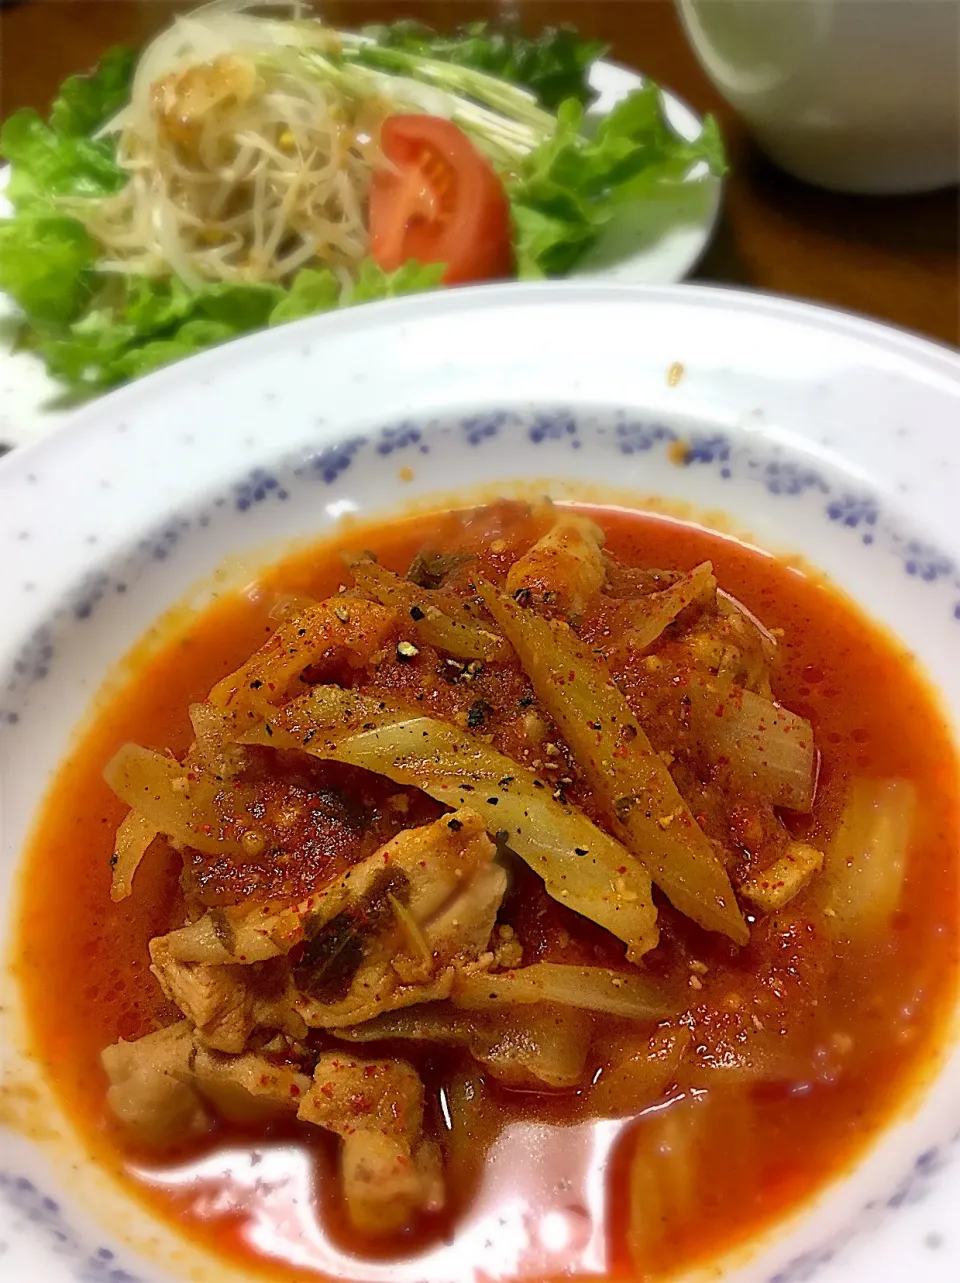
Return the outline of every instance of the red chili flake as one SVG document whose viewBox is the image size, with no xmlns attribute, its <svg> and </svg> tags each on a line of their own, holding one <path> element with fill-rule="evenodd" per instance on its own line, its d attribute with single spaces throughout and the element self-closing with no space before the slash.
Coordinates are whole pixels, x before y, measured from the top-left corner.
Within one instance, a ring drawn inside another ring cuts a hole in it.
<svg viewBox="0 0 960 1283">
<path fill-rule="evenodd" d="M 301 1094 L 301 1090 L 297 1084 L 291 1084 L 289 1089 L 289 1093 L 291 1097 L 298 1098 Z"/>
<path fill-rule="evenodd" d="M 620 874 L 624 874 L 627 870 L 627 866 L 621 866 L 616 870 Z"/>
<path fill-rule="evenodd" d="M 329 1082 L 321 1086 L 320 1090 L 323 1095 L 328 1098 L 332 1098 L 334 1094 L 334 1084 Z"/>
</svg>

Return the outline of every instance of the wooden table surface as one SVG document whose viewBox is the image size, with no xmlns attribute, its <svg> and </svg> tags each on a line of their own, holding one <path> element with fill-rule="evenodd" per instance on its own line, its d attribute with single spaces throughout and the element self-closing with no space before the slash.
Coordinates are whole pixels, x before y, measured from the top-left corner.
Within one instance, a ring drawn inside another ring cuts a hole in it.
<svg viewBox="0 0 960 1283">
<path fill-rule="evenodd" d="M 823 302 L 883 319 L 960 347 L 960 262 L 957 255 L 960 200 L 957 189 L 911 198 L 860 198 L 823 193 L 785 176 L 764 159 L 699 68 L 668 0 L 503 0 L 531 31 L 549 23 L 572 22 L 584 33 L 607 41 L 614 59 L 640 69 L 679 94 L 699 112 L 716 112 L 726 136 L 731 164 L 724 218 L 715 242 L 697 274 L 698 279 L 742 285 Z M 0 11 L 0 115 L 27 104 L 44 111 L 63 77 L 90 64 L 111 43 L 138 43 L 164 24 L 173 10 L 194 7 L 161 0 L 26 0 Z M 497 5 L 459 0 L 329 0 L 317 6 L 330 21 L 347 26 L 398 16 L 419 16 L 441 27 L 493 12 Z"/>
</svg>

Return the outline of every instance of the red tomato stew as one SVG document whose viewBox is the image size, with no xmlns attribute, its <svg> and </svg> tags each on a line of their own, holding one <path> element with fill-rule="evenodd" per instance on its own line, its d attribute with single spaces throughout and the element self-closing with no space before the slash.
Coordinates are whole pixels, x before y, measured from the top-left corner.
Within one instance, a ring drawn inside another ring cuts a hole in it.
<svg viewBox="0 0 960 1283">
<path fill-rule="evenodd" d="M 957 975 L 958 762 L 940 711 L 909 657 L 823 583 L 734 540 L 651 515 L 506 503 L 368 527 L 271 568 L 256 595 L 224 596 L 130 673 L 59 774 L 27 860 L 21 938 L 22 971 L 37 1049 L 83 1136 L 157 1212 L 220 1254 L 283 1277 L 365 1276 L 388 1261 L 393 1279 L 463 1278 L 464 1260 L 490 1278 L 659 1278 L 747 1241 L 842 1171 L 912 1095 L 946 1040 Z"/>
</svg>

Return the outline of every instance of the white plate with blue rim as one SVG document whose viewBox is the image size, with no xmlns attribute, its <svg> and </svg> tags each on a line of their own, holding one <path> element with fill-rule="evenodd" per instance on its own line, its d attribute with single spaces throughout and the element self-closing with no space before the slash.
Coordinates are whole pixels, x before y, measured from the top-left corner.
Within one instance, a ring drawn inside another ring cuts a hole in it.
<svg viewBox="0 0 960 1283">
<path fill-rule="evenodd" d="M 682 198 L 658 198 L 618 219 L 572 274 L 579 277 L 600 277 L 637 285 L 660 285 L 681 281 L 695 268 L 711 239 L 721 208 L 722 180 L 704 175 L 703 162 L 691 171 L 689 192 Z M 12 351 L 17 332 L 16 307 L 0 293 L 0 446 L 15 446 L 43 436 L 67 420 L 70 411 L 63 406 L 63 387 L 48 375 L 42 361 L 32 353 Z M 609 113 L 618 102 L 644 84 L 644 78 L 633 71 L 602 60 L 591 68 L 591 86 L 598 96 L 588 115 L 593 121 Z M 662 91 L 665 116 L 676 133 L 689 141 L 699 137 L 703 121 L 677 96 L 667 90 Z M 8 170 L 0 170 L 0 218 L 8 217 L 11 211 L 2 194 Z"/>
<path fill-rule="evenodd" d="M 499 287 L 412 298 L 268 331 L 170 368 L 83 408 L 62 431 L 0 462 L 0 740 L 2 937 L 9 955 L 21 854 L 44 789 L 98 687 L 161 611 L 206 581 L 227 558 L 250 574 L 269 546 L 320 536 L 345 518 L 397 509 L 462 486 L 465 493 L 534 483 L 560 498 L 587 494 L 642 504 L 652 496 L 701 514 L 720 513 L 772 553 L 801 554 L 914 651 L 936 685 L 953 729 L 960 727 L 960 525 L 956 501 L 960 464 L 960 355 L 864 320 L 786 301 L 698 287 L 644 289 L 581 283 Z M 43 1069 L 30 1058 L 16 977 L 10 970 L 2 992 L 3 1090 L 0 1099 L 0 1273 L 11 1281 L 37 1277 L 48 1283 L 144 1283 L 249 1277 L 182 1240 L 139 1205 L 86 1153 L 65 1119 Z M 960 1191 L 960 1047 L 953 1027 L 931 1082 L 839 1179 L 723 1266 L 732 1283 L 954 1282 L 960 1275 L 956 1206 Z M 485 1252 L 502 1246 L 495 1227 L 475 1237 L 470 1261 L 445 1244 L 415 1262 L 412 1277 L 437 1283 L 497 1276 Z M 335 1253 L 329 1268 L 345 1278 L 400 1277 Z M 602 1233 L 588 1261 L 566 1260 L 568 1270 L 603 1273 Z"/>
</svg>

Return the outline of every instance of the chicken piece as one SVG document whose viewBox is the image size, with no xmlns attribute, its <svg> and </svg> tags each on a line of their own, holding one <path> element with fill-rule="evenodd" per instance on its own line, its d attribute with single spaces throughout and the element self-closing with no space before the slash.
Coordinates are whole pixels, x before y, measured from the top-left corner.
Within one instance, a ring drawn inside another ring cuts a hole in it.
<svg viewBox="0 0 960 1283">
<path fill-rule="evenodd" d="M 210 1120 L 193 1086 L 193 1068 L 195 1048 L 193 1031 L 187 1021 L 182 1021 L 132 1042 L 121 1041 L 103 1050 L 101 1060 L 110 1082 L 106 1100 L 113 1114 L 151 1144 L 171 1143 L 205 1130 Z"/>
<path fill-rule="evenodd" d="M 693 666 L 718 677 L 722 683 L 743 688 L 771 700 L 770 673 L 776 662 L 777 641 L 744 606 L 722 591 L 715 591 L 713 603 L 686 632 L 681 643 L 690 656 Z"/>
<path fill-rule="evenodd" d="M 211 690 L 208 701 L 217 708 L 230 709 L 246 707 L 255 708 L 279 703 L 291 682 L 307 668 L 333 664 L 361 670 L 397 634 L 399 625 L 397 612 L 378 603 L 357 599 L 346 601 L 336 597 L 318 603 L 284 619 L 265 644 L 237 670 L 222 679 Z"/>
<path fill-rule="evenodd" d="M 452 960 L 458 956 L 471 959 L 478 957 L 488 949 L 498 913 L 507 885 L 507 874 L 502 866 L 494 863 L 478 870 L 458 891 L 446 907 L 424 926 L 422 934 L 433 958 L 442 961 Z M 417 951 L 411 950 L 415 959 Z"/>
<path fill-rule="evenodd" d="M 405 1228 L 418 1210 L 438 1210 L 444 1200 L 437 1147 L 423 1138 L 423 1087 L 414 1069 L 404 1061 L 359 1059 L 342 1053 L 325 1053 L 317 1063 L 312 1084 L 298 1109 L 298 1118 L 337 1133 L 343 1140 L 340 1158 L 341 1185 L 350 1221 L 357 1230 L 372 1236 L 390 1235 Z"/>
<path fill-rule="evenodd" d="M 319 896 L 311 896 L 300 904 L 283 907 L 268 903 L 211 909 L 200 918 L 155 940 L 163 940 L 168 957 L 178 962 L 202 963 L 207 965 L 254 964 L 283 956 L 304 940 L 305 925 L 318 901 Z"/>
<path fill-rule="evenodd" d="M 602 550 L 605 540 L 604 532 L 592 521 L 582 516 L 566 515 L 560 517 L 547 533 L 510 567 L 506 581 L 506 590 L 511 595 L 535 604 L 543 604 L 556 611 L 575 616 L 582 614 L 588 599 L 601 590 L 605 580 L 606 570 Z"/>
<path fill-rule="evenodd" d="M 787 844 L 786 852 L 766 868 L 752 876 L 739 887 L 740 894 L 751 902 L 764 913 L 776 912 L 787 904 L 806 886 L 823 866 L 824 854 L 816 848 L 805 843 L 792 841 Z"/>
<path fill-rule="evenodd" d="M 171 958 L 165 936 L 151 940 L 152 970 L 165 994 L 196 1028 L 200 1040 L 209 1047 L 233 1054 L 242 1052 L 254 1028 L 277 1029 L 295 1038 L 305 1035 L 306 1027 L 294 1009 L 295 995 L 287 973 L 279 974 L 267 964 L 258 967 L 212 966 L 179 962 Z"/>
<path fill-rule="evenodd" d="M 295 1114 L 312 1081 L 293 1064 L 259 1054 L 227 1055 L 196 1044 L 196 1034 L 187 1021 L 182 1021 L 131 1043 L 120 1042 L 104 1051 L 102 1060 L 111 1082 L 106 1100 L 114 1114 L 152 1144 L 170 1143 L 206 1129 L 210 1120 L 203 1101 L 209 1102 L 222 1116 L 237 1122 L 261 1121 L 286 1113 Z"/>
<path fill-rule="evenodd" d="M 150 947 L 167 961 L 210 964 L 249 963 L 286 954 L 296 945 L 304 945 L 293 976 L 303 996 L 296 1007 L 309 1026 L 350 1025 L 385 1010 L 449 995 L 453 966 L 472 962 L 485 953 L 506 885 L 506 872 L 492 861 L 496 851 L 478 814 L 466 808 L 428 825 L 402 832 L 369 858 L 356 865 L 328 888 L 287 909 L 268 905 L 211 911 L 198 921 L 154 941 Z"/>
<path fill-rule="evenodd" d="M 261 1054 L 226 1055 L 200 1046 L 195 1055 L 193 1069 L 197 1088 L 224 1118 L 237 1122 L 262 1122 L 286 1113 L 295 1114 L 310 1088 L 312 1080 L 291 1064 L 280 1063 Z"/>
<path fill-rule="evenodd" d="M 506 870 L 493 862 L 495 851 L 479 815 L 465 808 L 430 825 L 400 833 L 377 854 L 353 869 L 340 884 L 353 890 L 338 913 L 309 928 L 303 956 L 293 975 L 303 998 L 296 1006 L 309 1027 L 341 1027 L 417 1002 L 448 996 L 455 968 L 475 963 L 486 952 L 507 883 Z"/>
</svg>

